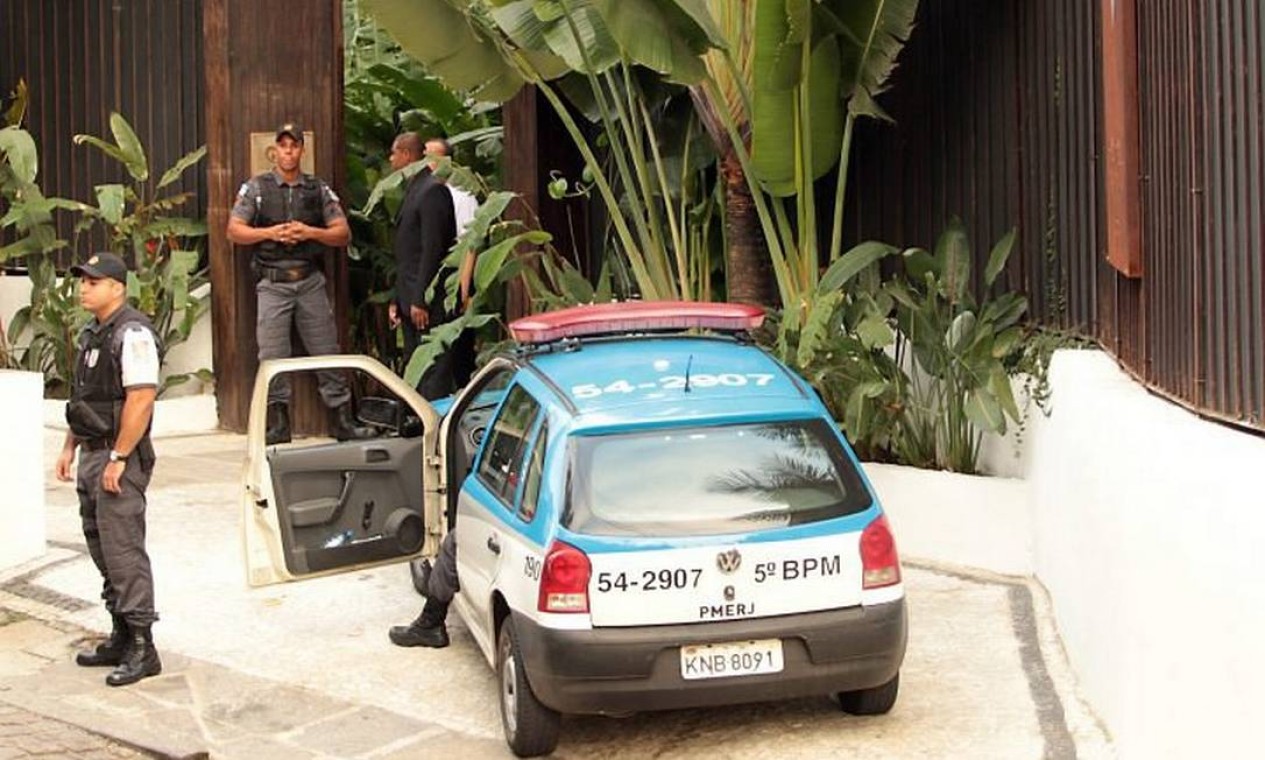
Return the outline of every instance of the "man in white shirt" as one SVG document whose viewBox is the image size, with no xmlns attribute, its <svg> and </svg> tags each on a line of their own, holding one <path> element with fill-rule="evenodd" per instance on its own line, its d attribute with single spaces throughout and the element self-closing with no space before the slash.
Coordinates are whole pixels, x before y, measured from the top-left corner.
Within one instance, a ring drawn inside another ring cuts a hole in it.
<svg viewBox="0 0 1265 760">
<path fill-rule="evenodd" d="M 462 387 L 468 382 L 475 369 L 476 358 L 474 330 L 465 329 L 450 349 L 453 357 L 453 374 L 456 387 Z M 458 241 L 473 220 L 479 205 L 477 198 L 468 191 L 448 183 L 452 198 L 456 220 L 457 235 Z M 472 295 L 473 276 L 477 253 L 472 249 L 467 249 L 464 254 L 459 270 L 459 291 L 458 310 L 465 311 Z M 447 140 L 435 137 L 428 140 L 424 146 L 428 156 L 447 157 L 451 155 L 451 147 Z"/>
</svg>

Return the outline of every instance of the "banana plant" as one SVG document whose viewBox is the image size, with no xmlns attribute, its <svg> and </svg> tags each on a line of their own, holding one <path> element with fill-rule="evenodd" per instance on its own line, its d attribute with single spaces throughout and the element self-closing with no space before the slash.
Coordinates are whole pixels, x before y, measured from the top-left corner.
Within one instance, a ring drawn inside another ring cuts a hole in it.
<svg viewBox="0 0 1265 760">
<path fill-rule="evenodd" d="M 0 129 L 0 196 L 8 209 L 0 219 L 0 230 L 13 229 L 16 233 L 16 239 L 0 248 L 0 263 L 34 254 L 47 253 L 65 246 L 67 241 L 59 239 L 52 213 L 57 210 L 82 211 L 83 204 L 64 199 L 45 197 L 37 184 L 38 166 L 38 149 L 32 136 L 19 126 L 23 111 L 14 104 L 7 112 L 7 117 L 18 120 Z"/>
<path fill-rule="evenodd" d="M 397 41 L 450 86 L 472 85 L 475 98 L 506 100 L 524 83 L 534 84 L 551 104 L 584 159 L 592 187 L 605 206 L 618 252 L 625 258 L 639 295 L 646 299 L 696 297 L 704 288 L 697 279 L 698 237 L 691 228 L 691 211 L 708 193 L 687 175 L 699 166 L 697 152 L 692 160 L 676 160 L 659 149 L 666 141 L 663 98 L 651 96 L 656 77 L 671 83 L 698 82 L 705 74 L 700 54 L 721 41 L 702 3 L 661 0 L 365 0 L 372 15 Z M 602 125 L 603 151 L 591 142 L 568 101 Z M 458 56 L 471 70 L 450 78 L 448 65 L 456 66 Z M 495 53 L 513 71 L 508 73 L 487 63 Z M 411 19 L 432 17 L 443 19 L 441 24 L 414 24 Z M 441 35 L 458 35 L 462 44 L 436 39 Z M 471 84 L 470 72 L 482 72 L 479 83 Z M 699 194 L 682 194 L 681 187 Z"/>
<path fill-rule="evenodd" d="M 185 154 L 152 183 L 149 162 L 142 144 L 129 123 L 120 113 L 112 112 L 109 119 L 113 143 L 92 135 L 76 134 L 73 143 L 92 147 L 121 164 L 133 180 L 131 184 L 112 183 L 95 186 L 96 204 L 81 206 L 86 222 L 103 224 L 109 232 L 112 250 L 122 255 L 131 254 L 136 266 L 128 275 L 128 298 L 153 321 L 161 339 L 160 361 L 171 348 L 187 340 L 197 320 L 208 306 L 206 296 L 194 295 L 207 280 L 205 270 L 198 267 L 200 255 L 192 243 L 208 233 L 204 221 L 172 214 L 193 197 L 191 193 L 162 193 L 206 155 L 205 145 Z M 169 377 L 160 391 L 190 379 L 190 374 Z M 192 374 L 207 382 L 213 377 L 205 368 Z"/>
<path fill-rule="evenodd" d="M 906 371 L 909 385 L 902 433 L 897 439 L 901 460 L 917 466 L 936 466 L 960 472 L 974 472 L 984 431 L 1001 435 L 1007 428 L 1007 420 L 1018 422 L 1021 416 L 1011 387 L 1011 373 L 1025 333 L 1020 321 L 1029 308 L 1025 296 L 1012 292 L 990 294 L 1012 251 L 1017 232 L 1012 229 L 993 246 L 983 274 L 984 297 L 978 300 L 973 296 L 970 245 L 962 222 L 954 217 L 938 239 L 933 252 L 913 248 L 903 254 L 905 277 L 892 279 L 886 287 L 896 305 L 897 339 L 895 359 Z"/>
</svg>

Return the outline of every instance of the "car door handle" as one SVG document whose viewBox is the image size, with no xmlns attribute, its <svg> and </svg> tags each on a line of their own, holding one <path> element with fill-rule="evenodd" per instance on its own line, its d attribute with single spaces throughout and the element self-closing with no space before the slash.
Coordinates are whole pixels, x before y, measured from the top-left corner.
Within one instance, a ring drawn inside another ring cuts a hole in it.
<svg viewBox="0 0 1265 760">
<path fill-rule="evenodd" d="M 390 456 L 388 451 L 382 448 L 374 448 L 369 448 L 365 450 L 365 459 L 366 463 L 380 463 L 390 461 Z"/>
<path fill-rule="evenodd" d="M 495 535 L 488 537 L 486 545 L 487 545 L 488 550 L 495 554 L 500 554 L 501 550 L 501 546 Z"/>
</svg>

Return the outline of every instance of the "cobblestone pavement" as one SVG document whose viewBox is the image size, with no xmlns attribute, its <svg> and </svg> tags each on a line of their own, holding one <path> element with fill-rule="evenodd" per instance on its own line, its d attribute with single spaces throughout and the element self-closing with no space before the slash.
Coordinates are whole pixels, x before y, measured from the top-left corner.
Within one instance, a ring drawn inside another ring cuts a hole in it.
<svg viewBox="0 0 1265 760">
<path fill-rule="evenodd" d="M 0 760 L 27 758 L 78 758 L 84 760 L 128 760 L 153 757 L 78 728 L 18 708 L 0 704 Z"/>
</svg>

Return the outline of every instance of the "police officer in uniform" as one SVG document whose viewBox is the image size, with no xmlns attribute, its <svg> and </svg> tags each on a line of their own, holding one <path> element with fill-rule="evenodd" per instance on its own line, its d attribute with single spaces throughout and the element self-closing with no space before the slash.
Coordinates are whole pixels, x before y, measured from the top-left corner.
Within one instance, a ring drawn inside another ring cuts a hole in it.
<svg viewBox="0 0 1265 760">
<path fill-rule="evenodd" d="M 252 178 L 241 186 L 225 232 L 230 241 L 249 249 L 256 274 L 258 360 L 291 357 L 291 326 L 295 326 L 309 355 L 339 353 L 333 312 L 326 293 L 321 261 L 335 249 L 349 243 L 351 232 L 338 198 L 323 180 L 299 171 L 305 143 L 303 129 L 289 122 L 275 132 L 275 168 Z M 372 431 L 355 425 L 350 405 L 351 395 L 345 376 L 337 371 L 317 372 L 320 396 L 331 412 L 332 431 L 338 440 L 371 437 Z M 290 441 L 289 402 L 292 394 L 288 376 L 281 376 L 269 387 L 267 444 Z"/>
<path fill-rule="evenodd" d="M 55 469 L 58 480 L 69 481 L 76 449 L 79 453 L 77 485 L 82 525 L 89 552 L 104 580 L 102 597 L 114 623 L 109 640 L 77 655 L 79 666 L 113 666 L 105 681 L 112 686 L 123 686 L 160 673 L 162 665 L 152 640 L 151 627 L 157 618 L 150 561 L 145 546 L 146 489 L 156 460 L 149 434 L 159 375 L 158 339 L 149 318 L 126 303 L 127 266 L 113 253 L 99 253 L 69 271 L 80 279 L 80 302 L 95 317 L 80 332 L 72 391 L 66 414 L 69 429 Z"/>
</svg>

